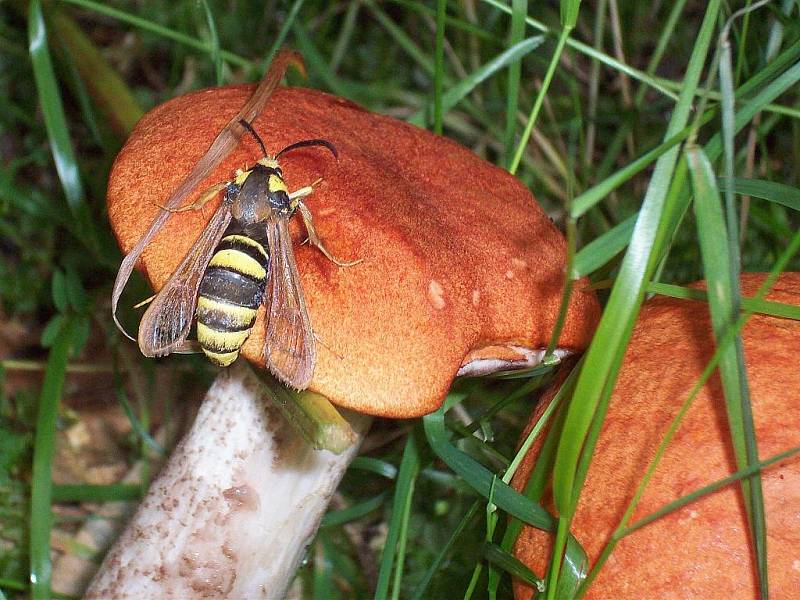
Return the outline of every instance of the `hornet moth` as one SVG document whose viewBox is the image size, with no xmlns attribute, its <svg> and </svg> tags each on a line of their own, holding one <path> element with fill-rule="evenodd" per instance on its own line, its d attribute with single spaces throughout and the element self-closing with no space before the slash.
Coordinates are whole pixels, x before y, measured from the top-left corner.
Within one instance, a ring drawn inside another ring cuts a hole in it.
<svg viewBox="0 0 800 600">
<path fill-rule="evenodd" d="M 311 212 L 302 200 L 313 192 L 321 180 L 289 193 L 278 158 L 301 147 L 320 146 L 339 158 L 334 144 L 322 139 L 303 140 L 289 145 L 273 156 L 269 155 L 260 137 L 245 119 L 238 122 L 258 143 L 264 155 L 250 169 L 236 171 L 234 178 L 211 187 L 193 204 L 178 208 L 161 207 L 170 212 L 198 210 L 224 190 L 224 198 L 199 237 L 161 290 L 155 295 L 140 322 L 137 339 L 141 353 L 150 357 L 202 351 L 215 365 L 228 366 L 236 359 L 254 324 L 258 307 L 263 303 L 267 306 L 266 332 L 263 356 L 268 367 L 278 379 L 298 390 L 305 389 L 311 381 L 316 361 L 316 345 L 295 261 L 288 224 L 297 211 L 302 216 L 310 244 L 315 246 L 330 260 L 340 266 L 357 264 L 340 262 L 325 248 L 315 231 Z M 195 317 L 198 341 L 187 340 Z"/>
<path fill-rule="evenodd" d="M 291 193 L 286 188 L 277 158 L 291 150 L 309 146 L 322 146 L 338 158 L 335 147 L 329 141 L 317 139 L 296 142 L 271 157 L 250 122 L 261 112 L 290 64 L 304 70 L 302 58 L 296 52 L 280 51 L 251 97 L 217 136 L 205 154 L 170 197 L 144 234 L 124 258 L 116 277 L 112 293 L 112 318 L 124 336 L 134 340 L 116 317 L 119 300 L 136 264 L 146 247 L 173 213 L 199 208 L 225 189 L 224 198 L 201 234 L 165 285 L 153 298 L 141 321 L 137 341 L 145 356 L 162 356 L 172 353 L 204 351 L 213 362 L 224 366 L 234 361 L 252 328 L 256 310 L 261 303 L 267 304 L 267 327 L 263 357 L 268 367 L 281 381 L 299 390 L 307 388 L 311 380 L 316 362 L 316 346 L 296 266 L 288 229 L 289 220 L 298 209 L 306 226 L 309 242 L 336 264 L 346 266 L 360 262 L 340 263 L 324 247 L 314 229 L 311 213 L 302 201 L 321 180 Z M 204 192 L 195 204 L 180 208 L 183 201 L 233 149 L 244 132 L 249 132 L 260 146 L 264 156 L 251 169 L 237 172 L 233 180 L 221 183 Z M 198 342 L 187 340 L 195 316 L 198 322 Z"/>
</svg>

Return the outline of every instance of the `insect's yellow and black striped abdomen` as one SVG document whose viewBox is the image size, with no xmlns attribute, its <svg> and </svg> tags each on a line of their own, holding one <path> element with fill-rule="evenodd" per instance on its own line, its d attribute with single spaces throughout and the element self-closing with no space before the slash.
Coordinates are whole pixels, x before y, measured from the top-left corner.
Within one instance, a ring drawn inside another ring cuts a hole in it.
<svg viewBox="0 0 800 600">
<path fill-rule="evenodd" d="M 200 284 L 197 305 L 197 332 L 198 340 L 204 352 L 211 361 L 221 366 L 228 366 L 237 358 L 241 347 L 249 335 L 255 320 L 257 308 L 261 304 L 266 284 L 269 265 L 269 256 L 263 245 L 257 241 L 244 235 L 234 234 L 224 236 L 218 245 Z"/>
</svg>

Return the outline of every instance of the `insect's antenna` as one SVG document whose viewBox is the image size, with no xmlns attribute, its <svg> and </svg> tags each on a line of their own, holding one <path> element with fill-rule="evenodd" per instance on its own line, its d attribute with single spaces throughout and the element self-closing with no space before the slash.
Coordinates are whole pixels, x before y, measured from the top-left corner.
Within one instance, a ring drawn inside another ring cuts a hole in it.
<svg viewBox="0 0 800 600">
<path fill-rule="evenodd" d="M 239 122 L 255 139 L 257 141 L 261 148 L 264 156 L 268 156 L 268 153 L 262 140 L 250 123 L 243 119 L 240 119 Z"/>
<path fill-rule="evenodd" d="M 338 161 L 338 153 L 334 145 L 329 141 L 322 139 L 311 139 L 294 143 L 286 147 L 276 154 L 276 159 L 285 153 L 302 147 L 317 146 L 322 146 L 329 150 Z"/>
</svg>

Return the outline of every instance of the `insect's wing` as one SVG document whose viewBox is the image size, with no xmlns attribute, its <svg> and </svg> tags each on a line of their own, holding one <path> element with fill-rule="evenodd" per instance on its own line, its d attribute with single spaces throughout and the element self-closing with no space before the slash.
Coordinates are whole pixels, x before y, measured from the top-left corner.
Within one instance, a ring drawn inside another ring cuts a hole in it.
<svg viewBox="0 0 800 600">
<path fill-rule="evenodd" d="M 295 389 L 302 390 L 308 386 L 312 378 L 316 361 L 316 346 L 294 257 L 287 219 L 274 218 L 267 222 L 267 234 L 271 265 L 267 295 L 267 328 L 264 352 L 266 363 L 276 377 Z"/>
<path fill-rule="evenodd" d="M 181 263 L 149 306 L 140 323 L 138 335 L 138 342 L 141 352 L 146 356 L 163 356 L 182 349 L 191 328 L 197 301 L 197 293 L 205 270 L 212 257 L 214 250 L 225 231 L 231 219 L 229 204 L 223 201 L 204 230 Z"/>
</svg>

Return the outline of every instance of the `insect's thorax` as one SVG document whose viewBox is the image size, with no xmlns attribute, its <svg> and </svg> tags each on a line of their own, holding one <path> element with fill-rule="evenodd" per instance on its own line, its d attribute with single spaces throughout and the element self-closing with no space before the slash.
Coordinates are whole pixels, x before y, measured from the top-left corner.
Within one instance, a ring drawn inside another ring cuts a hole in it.
<svg viewBox="0 0 800 600">
<path fill-rule="evenodd" d="M 287 187 L 283 179 L 280 167 L 274 161 L 268 166 L 259 162 L 250 171 L 243 175 L 243 180 L 231 206 L 232 215 L 238 222 L 241 227 L 246 228 L 255 224 L 260 223 L 275 215 L 285 218 L 291 217 L 294 211 Z"/>
</svg>

